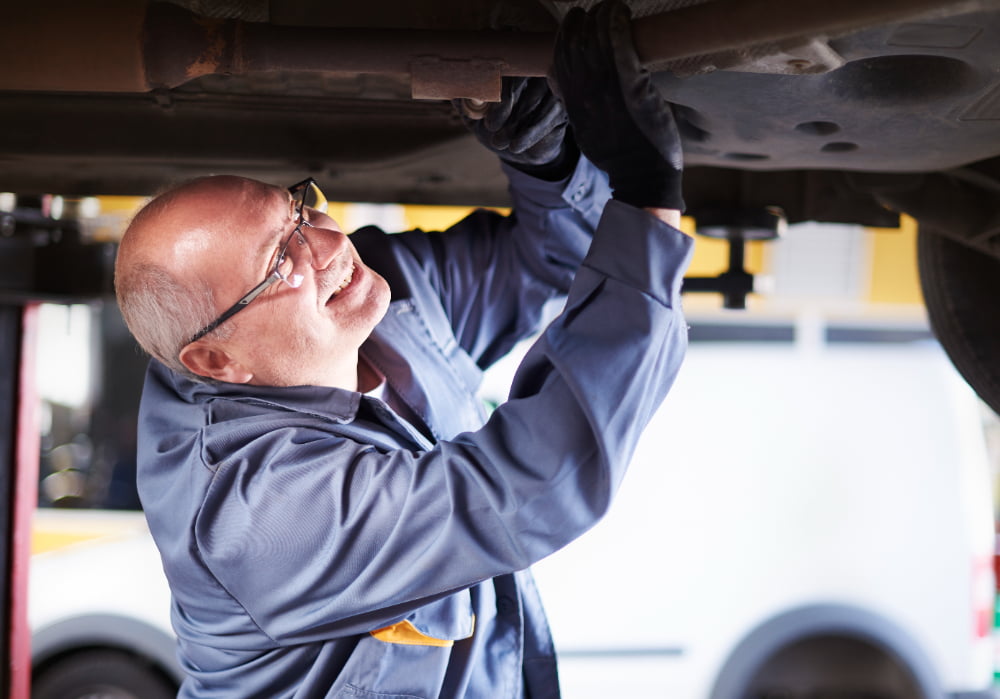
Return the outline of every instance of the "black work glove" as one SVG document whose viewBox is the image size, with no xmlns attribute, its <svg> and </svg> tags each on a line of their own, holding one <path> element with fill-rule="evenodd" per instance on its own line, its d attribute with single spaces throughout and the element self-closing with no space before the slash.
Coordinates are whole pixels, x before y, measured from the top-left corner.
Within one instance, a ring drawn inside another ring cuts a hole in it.
<svg viewBox="0 0 1000 699">
<path fill-rule="evenodd" d="M 482 118 L 476 119 L 469 117 L 460 99 L 453 101 L 463 120 L 481 143 L 515 168 L 533 176 L 553 181 L 567 177 L 575 168 L 579 152 L 571 140 L 566 138 L 567 126 L 566 111 L 559 99 L 553 95 L 545 78 L 535 77 L 503 77 L 501 102 L 488 104 L 483 111 Z"/>
<path fill-rule="evenodd" d="M 632 40 L 629 9 L 622 2 L 604 2 L 587 13 L 576 7 L 565 16 L 557 35 L 552 72 L 553 87 L 565 103 L 575 141 L 586 157 L 608 174 L 615 199 L 640 207 L 653 207 L 683 210 L 685 206 L 681 191 L 683 156 L 680 139 L 670 103 L 664 100 L 652 83 L 650 74 L 640 64 Z"/>
</svg>

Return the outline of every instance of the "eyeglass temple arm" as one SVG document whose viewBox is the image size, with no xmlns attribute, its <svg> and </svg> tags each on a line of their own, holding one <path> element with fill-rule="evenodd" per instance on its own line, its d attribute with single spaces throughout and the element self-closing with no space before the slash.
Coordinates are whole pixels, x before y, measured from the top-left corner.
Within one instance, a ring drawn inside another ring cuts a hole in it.
<svg viewBox="0 0 1000 699">
<path fill-rule="evenodd" d="M 224 322 L 244 308 L 271 285 L 280 280 L 280 277 L 277 272 L 273 272 L 269 277 L 251 290 L 212 322 L 193 335 L 188 344 L 197 341 L 215 329 Z"/>
</svg>

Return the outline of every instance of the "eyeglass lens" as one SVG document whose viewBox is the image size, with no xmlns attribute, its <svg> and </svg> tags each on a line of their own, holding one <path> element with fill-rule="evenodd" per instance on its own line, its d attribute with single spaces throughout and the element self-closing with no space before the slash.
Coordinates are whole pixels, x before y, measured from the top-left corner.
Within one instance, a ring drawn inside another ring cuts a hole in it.
<svg viewBox="0 0 1000 699">
<path fill-rule="evenodd" d="M 293 196 L 298 205 L 298 210 L 301 215 L 304 208 L 310 208 L 325 213 L 328 208 L 328 200 L 319 188 L 316 182 L 310 179 L 303 182 L 293 188 Z"/>
</svg>

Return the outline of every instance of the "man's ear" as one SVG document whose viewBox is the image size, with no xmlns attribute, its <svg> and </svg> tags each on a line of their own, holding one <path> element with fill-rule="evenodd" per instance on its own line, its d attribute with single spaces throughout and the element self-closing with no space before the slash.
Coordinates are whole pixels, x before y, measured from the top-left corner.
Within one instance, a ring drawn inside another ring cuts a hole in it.
<svg viewBox="0 0 1000 699">
<path fill-rule="evenodd" d="M 248 370 L 223 349 L 203 341 L 199 340 L 184 347 L 179 354 L 180 361 L 188 370 L 200 376 L 226 382 L 239 384 L 248 383 L 253 377 L 253 373 Z"/>
</svg>

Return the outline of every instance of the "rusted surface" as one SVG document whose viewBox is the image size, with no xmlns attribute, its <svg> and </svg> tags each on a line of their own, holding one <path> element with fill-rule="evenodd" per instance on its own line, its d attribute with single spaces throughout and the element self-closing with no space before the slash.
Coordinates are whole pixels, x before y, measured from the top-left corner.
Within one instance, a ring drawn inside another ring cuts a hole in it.
<svg viewBox="0 0 1000 699">
<path fill-rule="evenodd" d="M 211 19 L 199 17 L 173 5 L 165 3 L 155 3 L 150 6 L 144 27 L 142 41 L 146 75 L 145 79 L 148 88 L 173 87 L 205 75 L 232 72 L 234 68 L 232 64 L 233 56 L 238 46 L 237 33 L 241 23 L 234 20 Z"/>
<path fill-rule="evenodd" d="M 107 0 L 98 12 L 88 3 L 71 0 L 54 0 L 43 4 L 26 2 L 4 3 L 0 15 L 0 90 L 28 90 L 70 92 L 137 92 L 147 89 L 139 38 L 145 10 L 144 0 Z"/>
<path fill-rule="evenodd" d="M 416 99 L 444 99 L 465 98 L 488 102 L 499 102 L 501 98 L 501 80 L 504 66 L 502 62 L 497 60 L 466 59 L 462 60 L 444 59 L 434 56 L 421 56 L 414 59 L 410 64 L 412 97 Z"/>
<path fill-rule="evenodd" d="M 502 75 L 544 75 L 550 62 L 552 35 L 491 31 L 456 32 L 425 30 L 367 29 L 329 29 L 278 27 L 259 24 L 242 24 L 239 43 L 234 59 L 240 70 L 249 72 L 283 70 L 338 73 L 411 75 L 416 68 L 420 82 L 445 84 L 452 75 L 459 91 L 498 69 Z"/>
<path fill-rule="evenodd" d="M 342 196 L 374 201 L 499 204 L 506 198 L 506 182 L 488 153 L 482 152 L 446 98 L 495 89 L 497 76 L 542 74 L 548 66 L 556 18 L 523 24 L 517 14 L 496 22 L 488 0 L 415 0 L 401 16 L 392 14 L 405 0 L 371 0 L 343 17 L 321 0 L 291 0 L 297 16 L 241 15 L 205 20 L 166 2 L 134 0 L 55 2 L 50 13 L 16 9 L 0 15 L 0 191 L 146 194 L 180 177 L 230 171 L 281 183 L 312 173 Z M 835 14 L 835 27 L 854 0 L 740 0 L 757 14 L 723 18 L 729 0 L 629 0 L 638 16 L 671 8 L 663 33 L 651 32 L 639 51 L 658 59 L 750 41 L 771 43 L 670 61 L 654 77 L 664 97 L 683 108 L 687 199 L 692 206 L 705 199 L 744 202 L 749 182 L 775 181 L 760 173 L 780 171 L 921 172 L 954 168 L 1000 155 L 998 145 L 996 49 L 1000 44 L 1000 11 L 949 14 L 970 4 L 921 0 L 874 0 L 850 21 L 871 21 L 875 10 L 911 19 L 813 41 L 778 38 L 815 28 Z M 861 204 L 845 190 L 811 189 L 799 211 L 826 220 L 876 222 L 886 209 Z M 756 203 L 781 203 L 791 214 L 797 177 L 788 177 Z M 219 8 L 225 0 L 189 0 L 189 7 Z M 590 0 L 546 4 L 556 14 Z M 911 13 L 931 7 L 938 10 L 913 22 Z M 649 20 L 638 19 L 634 27 L 641 37 Z M 464 7 L 458 19 L 442 7 Z M 809 180 L 832 188 L 836 178 Z M 504 8 L 530 0 L 505 0 Z M 722 172 L 740 174 L 729 183 Z"/>
<path fill-rule="evenodd" d="M 145 5 L 139 0 L 116 0 L 97 11 L 81 9 L 85 4 L 60 0 L 49 10 L 43 31 L 27 31 L 29 6 L 21 4 L 0 28 L 0 90 L 138 92 L 160 87 L 172 88 L 202 76 L 278 71 L 406 75 L 412 77 L 414 97 L 498 99 L 499 76 L 546 75 L 550 62 L 553 34 L 504 31 L 451 31 L 400 29 L 354 29 L 286 26 L 199 17 L 168 2 Z M 634 20 L 634 37 L 642 62 L 654 67 L 693 56 L 804 37 L 816 33 L 828 34 L 970 3 L 940 0 L 839 0 L 809 4 L 799 0 L 718 0 Z"/>
<path fill-rule="evenodd" d="M 548 65 L 552 35 L 483 31 L 463 32 L 381 29 L 376 30 L 278 26 L 237 21 L 202 19 L 170 4 L 153 5 L 146 26 L 144 46 L 148 85 L 171 88 L 207 74 L 244 74 L 283 71 L 341 74 L 383 74 L 411 76 L 414 98 L 434 99 L 464 97 L 498 101 L 501 75 L 543 75 Z"/>
</svg>

